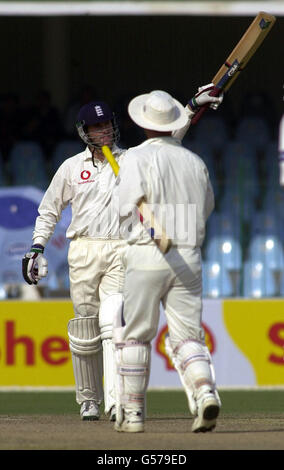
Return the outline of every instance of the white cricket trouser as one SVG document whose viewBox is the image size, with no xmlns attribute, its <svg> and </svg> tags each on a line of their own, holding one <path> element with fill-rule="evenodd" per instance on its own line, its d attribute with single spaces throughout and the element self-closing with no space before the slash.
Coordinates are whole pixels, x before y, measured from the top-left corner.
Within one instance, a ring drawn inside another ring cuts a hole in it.
<svg viewBox="0 0 284 470">
<path fill-rule="evenodd" d="M 87 317 L 93 317 L 95 322 L 94 328 L 98 333 L 102 326 L 104 331 L 103 350 L 91 355 L 81 353 L 80 356 L 72 351 L 72 358 L 76 389 L 76 401 L 80 404 L 86 400 L 93 400 L 100 404 L 102 398 L 102 374 L 104 374 L 104 390 L 105 412 L 108 413 L 115 402 L 114 379 L 114 358 L 111 345 L 112 327 L 114 311 L 104 312 L 103 326 L 100 322 L 100 308 L 102 303 L 113 294 L 122 294 L 124 279 L 124 270 L 122 259 L 126 246 L 124 240 L 104 240 L 82 237 L 71 241 L 68 256 L 70 284 L 70 293 L 76 318 Z M 87 341 L 89 338 L 89 331 L 82 331 L 82 335 Z M 102 360 L 104 364 L 104 373 L 102 369 Z"/>
<path fill-rule="evenodd" d="M 116 293 L 122 293 L 124 280 L 124 270 L 122 260 L 126 245 L 123 240 L 94 239 L 86 237 L 82 237 L 71 241 L 68 256 L 70 284 L 70 293 L 75 312 L 75 316 L 94 316 L 98 318 L 100 303 L 110 295 Z"/>
<path fill-rule="evenodd" d="M 158 326 L 160 309 L 160 302 L 162 302 L 166 315 L 171 341 L 173 347 L 190 338 L 199 341 L 204 341 L 204 333 L 201 323 L 202 299 L 202 273 L 200 248 L 182 248 L 172 247 L 168 254 L 163 255 L 155 245 L 129 245 L 125 254 L 126 271 L 125 275 L 123 316 L 125 324 L 122 335 L 122 341 L 134 340 L 149 342 L 156 336 Z"/>
</svg>

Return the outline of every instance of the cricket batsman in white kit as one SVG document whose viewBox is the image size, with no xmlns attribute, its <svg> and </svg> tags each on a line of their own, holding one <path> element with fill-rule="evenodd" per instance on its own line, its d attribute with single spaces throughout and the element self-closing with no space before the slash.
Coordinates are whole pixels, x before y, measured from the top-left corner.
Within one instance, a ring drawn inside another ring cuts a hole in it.
<svg viewBox="0 0 284 470">
<path fill-rule="evenodd" d="M 78 116 L 77 128 L 80 136 L 87 146 L 83 152 L 65 160 L 56 173 L 39 206 L 39 215 L 36 220 L 31 251 L 24 256 L 23 263 L 23 274 L 26 281 L 31 284 L 36 284 L 43 277 L 47 275 L 47 260 L 43 257 L 44 248 L 52 235 L 56 224 L 60 219 L 62 210 L 70 203 L 72 208 L 72 220 L 66 234 L 67 238 L 71 239 L 68 255 L 71 299 L 74 307 L 75 318 L 70 320 L 68 326 L 68 333 L 76 387 L 76 402 L 81 405 L 80 413 L 82 420 L 98 420 L 100 415 L 99 406 L 104 398 L 105 412 L 111 420 L 115 420 L 114 361 L 112 341 L 112 333 L 113 317 L 116 311 L 121 308 L 124 272 L 121 260 L 125 244 L 119 233 L 118 210 L 114 207 L 111 197 L 115 179 L 111 168 L 103 156 L 101 149 L 102 145 L 109 145 L 117 161 L 121 159 L 123 152 L 117 145 L 119 133 L 114 115 L 106 103 L 96 100 L 82 107 Z M 102 380 L 104 375 L 104 389 Z"/>
<path fill-rule="evenodd" d="M 98 420 L 100 415 L 99 406 L 104 399 L 105 414 L 109 415 L 111 421 L 115 421 L 115 381 L 114 354 L 112 342 L 112 334 L 113 320 L 122 309 L 124 276 L 123 255 L 127 245 L 119 230 L 119 210 L 112 195 L 115 184 L 115 176 L 100 150 L 103 145 L 109 146 L 116 160 L 120 165 L 126 151 L 118 147 L 119 133 L 115 118 L 108 105 L 100 101 L 94 101 L 82 107 L 78 116 L 77 131 L 87 146 L 84 151 L 68 159 L 60 166 L 44 196 L 39 208 L 39 216 L 36 221 L 31 249 L 23 259 L 23 277 L 30 284 L 35 284 L 48 274 L 47 261 L 43 255 L 45 246 L 52 235 L 63 210 L 70 203 L 72 207 L 72 219 L 66 234 L 67 238 L 71 239 L 68 257 L 71 297 L 74 308 L 75 318 L 70 320 L 68 324 L 69 345 L 71 350 L 76 390 L 76 402 L 81 405 L 80 413 L 82 420 Z M 210 87 L 200 87 L 196 103 L 210 103 L 218 99 L 209 96 Z M 189 113 L 181 138 L 189 127 L 191 114 Z"/>
<path fill-rule="evenodd" d="M 188 123 L 188 114 L 183 106 L 164 91 L 155 91 L 135 97 L 129 104 L 128 111 L 133 121 L 145 131 L 147 140 L 140 145 L 129 150 L 125 155 L 118 177 L 116 190 L 119 197 L 121 225 L 126 227 L 123 233 L 128 243 L 124 258 L 125 268 L 124 301 L 122 313 L 116 317 L 113 338 L 115 344 L 118 375 L 116 420 L 115 430 L 125 432 L 144 432 L 145 398 L 150 372 L 150 343 L 157 333 L 160 301 L 163 305 L 169 329 L 169 342 L 167 346 L 187 395 L 190 410 L 194 417 L 192 432 L 205 432 L 214 429 L 221 404 L 215 383 L 214 370 L 209 351 L 205 343 L 201 321 L 202 305 L 201 247 L 204 239 L 206 221 L 214 207 L 214 197 L 206 166 L 199 157 L 183 147 L 178 139 L 174 137 Z M 152 207 L 159 209 L 155 213 L 171 240 L 171 248 L 165 255 L 161 252 L 136 215 L 136 207 L 142 199 Z M 126 229 L 131 220 L 132 231 Z"/>
</svg>

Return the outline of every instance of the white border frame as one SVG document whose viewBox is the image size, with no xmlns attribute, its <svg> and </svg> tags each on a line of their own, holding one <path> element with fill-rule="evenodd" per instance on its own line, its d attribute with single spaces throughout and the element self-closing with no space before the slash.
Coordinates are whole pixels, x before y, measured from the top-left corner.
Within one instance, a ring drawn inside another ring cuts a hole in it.
<svg viewBox="0 0 284 470">
<path fill-rule="evenodd" d="M 233 2 L 227 1 L 208 2 L 204 1 L 198 2 L 185 1 L 181 2 L 168 1 L 160 2 L 135 1 L 131 2 L 126 1 L 118 2 L 105 1 L 83 2 L 45 2 L 41 1 L 35 2 L 0 2 L 0 16 L 100 16 L 145 15 L 183 15 L 200 16 L 204 15 L 225 16 L 255 16 L 260 11 L 265 11 L 277 16 L 284 16 L 284 4 L 282 0 L 266 2 L 250 1 Z"/>
</svg>

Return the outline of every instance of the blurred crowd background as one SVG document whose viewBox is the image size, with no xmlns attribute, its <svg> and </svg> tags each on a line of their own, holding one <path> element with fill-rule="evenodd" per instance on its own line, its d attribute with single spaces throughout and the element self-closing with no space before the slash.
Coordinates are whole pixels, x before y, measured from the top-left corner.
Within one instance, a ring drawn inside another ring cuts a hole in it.
<svg viewBox="0 0 284 470">
<path fill-rule="evenodd" d="M 58 69 L 56 87 L 43 86 L 49 80 L 38 78 L 38 54 L 35 58 L 35 79 L 25 96 L 24 86 L 31 74 L 31 69 L 22 69 L 23 77 L 17 74 L 23 61 L 22 55 L 15 59 L 6 51 L 4 59 L 5 70 L 0 97 L 0 250 L 2 262 L 0 270 L 0 299 L 21 297 L 21 257 L 30 246 L 32 236 L 20 231 L 25 227 L 31 232 L 36 215 L 37 204 L 55 172 L 63 160 L 79 152 L 84 147 L 76 132 L 75 124 L 78 111 L 82 105 L 93 99 L 102 99 L 109 102 L 115 112 L 120 130 L 122 148 L 126 148 L 141 143 L 145 135 L 128 119 L 127 106 L 130 99 L 137 94 L 159 88 L 168 91 L 185 105 L 198 86 L 204 85 L 221 64 L 220 57 L 227 55 L 252 18 L 232 18 L 233 27 L 227 45 L 224 41 L 225 21 L 219 18 L 215 21 L 222 29 L 214 29 L 214 18 L 187 19 L 193 23 L 187 30 L 186 19 L 161 18 L 157 31 L 158 18 L 121 19 L 120 29 L 116 19 L 98 19 L 98 31 L 102 32 L 107 24 L 108 39 L 88 37 L 92 20 L 73 20 L 68 23 L 69 45 L 64 47 L 69 52 L 71 76 L 75 81 L 67 86 L 70 91 L 64 104 L 56 98 L 64 87 L 64 71 L 61 64 L 50 76 L 51 83 Z M 228 94 L 217 112 L 209 111 L 196 126 L 190 128 L 182 143 L 201 157 L 207 165 L 216 196 L 216 210 L 209 219 L 203 253 L 204 298 L 242 297 L 255 298 L 284 296 L 284 189 L 279 186 L 278 155 L 278 134 L 283 102 L 283 75 L 275 68 L 282 58 L 281 50 L 277 53 L 274 46 L 278 43 L 283 20 L 278 29 L 275 25 L 275 36 L 268 37 L 262 51 L 263 56 L 257 54 L 251 65 Z M 68 242 L 62 240 L 71 215 L 67 209 L 50 248 L 50 258 L 60 259 L 60 263 L 50 262 L 50 276 L 38 290 L 43 297 L 69 296 L 69 288 L 67 258 Z M 38 192 L 28 215 L 26 205 L 19 201 L 23 188 L 33 188 Z M 14 26 L 24 35 L 24 24 L 33 25 L 32 19 L 5 23 L 6 44 Z M 24 51 L 32 64 L 32 38 L 39 32 L 38 25 L 33 32 L 30 27 L 27 33 L 30 43 Z M 216 58 L 212 59 L 212 45 L 208 40 L 216 33 Z M 15 240 L 12 248 L 8 248 L 13 230 L 18 231 L 19 241 Z M 80 53 L 75 59 L 73 46 L 75 40 Z M 49 24 L 61 35 L 66 29 Z M 135 28 L 141 35 L 131 44 Z M 23 45 L 12 43 L 11 48 L 22 50 Z M 119 31 L 121 42 L 119 47 L 114 43 Z M 175 34 L 178 41 L 168 48 Z M 207 33 L 200 25 L 209 25 Z M 204 51 L 201 60 L 198 47 Z M 210 57 L 206 63 L 206 47 Z M 188 33 L 187 42 L 181 40 Z M 162 47 L 161 33 L 166 47 Z M 85 60 L 86 72 L 81 64 Z M 136 46 L 137 55 L 132 54 Z M 9 73 L 12 81 L 9 87 Z M 119 48 L 121 57 L 117 57 Z"/>
</svg>

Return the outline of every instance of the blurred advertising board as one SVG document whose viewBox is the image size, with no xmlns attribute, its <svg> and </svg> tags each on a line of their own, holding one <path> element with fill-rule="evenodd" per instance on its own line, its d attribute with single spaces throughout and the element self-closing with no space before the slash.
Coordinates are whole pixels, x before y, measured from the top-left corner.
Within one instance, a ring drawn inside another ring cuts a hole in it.
<svg viewBox="0 0 284 470">
<path fill-rule="evenodd" d="M 204 300 L 203 326 L 206 334 L 206 342 L 209 348 L 215 368 L 217 383 L 220 387 L 277 386 L 284 385 L 284 299 L 251 300 L 241 299 L 239 300 Z M 0 301 L 0 387 L 73 387 L 74 383 L 71 357 L 68 346 L 67 323 L 74 316 L 72 303 L 68 300 L 18 301 Z M 164 388 L 181 387 L 179 377 L 165 351 L 164 339 L 168 328 L 162 307 L 158 332 L 152 343 L 151 377 L 148 388 Z"/>
<path fill-rule="evenodd" d="M 44 192 L 36 188 L 28 186 L 15 186 L 15 187 L 0 188 L 0 256 L 1 260 L 0 267 L 0 285 L 23 283 L 22 270 L 22 258 L 24 254 L 30 250 L 35 222 L 38 215 L 38 207 L 44 194 Z M 59 287 L 60 282 L 64 282 L 68 274 L 67 256 L 69 247 L 69 240 L 66 239 L 66 231 L 71 219 L 71 208 L 69 205 L 62 213 L 61 218 L 56 225 L 54 232 L 45 250 L 46 257 L 48 258 L 48 276 L 41 281 L 41 286 L 47 286 L 51 289 L 55 289 Z"/>
</svg>

